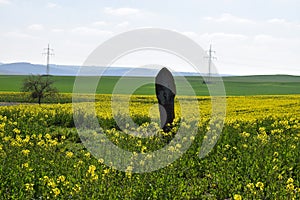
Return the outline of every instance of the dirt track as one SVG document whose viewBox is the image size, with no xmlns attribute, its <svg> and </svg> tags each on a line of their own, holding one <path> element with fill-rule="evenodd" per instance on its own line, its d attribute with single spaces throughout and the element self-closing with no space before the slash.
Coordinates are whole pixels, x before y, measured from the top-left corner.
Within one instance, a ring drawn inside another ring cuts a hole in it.
<svg viewBox="0 0 300 200">
<path fill-rule="evenodd" d="M 23 103 L 15 102 L 0 102 L 0 106 L 9 106 L 22 104 Z"/>
</svg>

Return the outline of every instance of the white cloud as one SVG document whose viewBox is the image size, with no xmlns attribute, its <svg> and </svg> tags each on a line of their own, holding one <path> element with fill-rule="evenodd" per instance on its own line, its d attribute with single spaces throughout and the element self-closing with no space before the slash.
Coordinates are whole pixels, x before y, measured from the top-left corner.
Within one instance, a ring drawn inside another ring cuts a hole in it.
<svg viewBox="0 0 300 200">
<path fill-rule="evenodd" d="M 91 24 L 94 26 L 105 26 L 109 24 L 108 22 L 104 21 L 96 21 Z"/>
<path fill-rule="evenodd" d="M 51 30 L 53 33 L 60 33 L 65 31 L 63 29 L 55 28 Z"/>
<path fill-rule="evenodd" d="M 6 5 L 11 4 L 11 1 L 9 0 L 0 0 L 0 6 L 2 4 Z"/>
<path fill-rule="evenodd" d="M 83 27 L 83 26 L 81 27 L 77 27 L 71 30 L 72 33 L 76 33 L 82 35 L 87 35 L 92 36 L 90 35 L 97 36 L 107 36 L 112 34 L 112 32 L 111 31 L 95 29 L 96 28 Z"/>
<path fill-rule="evenodd" d="M 277 24 L 285 24 L 286 22 L 286 20 L 284 19 L 272 18 L 274 19 L 267 20 L 268 23 Z"/>
<path fill-rule="evenodd" d="M 46 6 L 49 8 L 58 8 L 61 7 L 57 4 L 52 2 L 48 2 Z"/>
<path fill-rule="evenodd" d="M 204 17 L 203 19 L 208 21 L 212 21 L 222 23 L 226 22 L 231 23 L 250 24 L 255 24 L 255 21 L 248 19 L 235 16 L 229 13 L 225 13 L 223 14 L 219 17 L 213 18 L 215 17 Z"/>
<path fill-rule="evenodd" d="M 298 38 L 289 38 L 279 37 L 275 37 L 271 35 L 261 34 L 259 34 L 255 36 L 253 40 L 255 45 L 261 45 L 266 46 L 270 48 L 275 47 L 281 47 L 281 49 L 285 49 L 290 48 L 290 50 L 292 46 L 299 46 L 300 44 L 300 39 Z M 286 48 L 283 48 L 284 47 Z"/>
<path fill-rule="evenodd" d="M 122 28 L 124 28 L 128 26 L 129 24 L 129 22 L 128 21 L 124 21 L 124 22 L 117 24 L 117 27 Z"/>
<path fill-rule="evenodd" d="M 220 32 L 217 32 L 213 33 L 206 33 L 199 36 L 202 38 L 206 38 L 204 39 L 214 41 L 218 40 L 218 41 L 222 40 L 226 41 L 227 40 L 244 40 L 248 39 L 248 36 L 240 34 L 226 33 Z"/>
<path fill-rule="evenodd" d="M 31 26 L 30 24 L 27 28 L 30 30 L 35 31 L 40 31 L 44 30 L 44 26 L 41 24 L 33 24 Z"/>
<path fill-rule="evenodd" d="M 276 39 L 272 36 L 271 35 L 259 34 L 260 35 L 256 35 L 254 38 L 254 41 L 256 44 L 271 43 L 275 41 Z"/>
<path fill-rule="evenodd" d="M 300 23 L 298 22 L 288 21 L 284 19 L 280 18 L 272 18 L 274 19 L 270 19 L 266 21 L 268 23 L 275 26 L 281 25 L 282 26 L 288 26 L 294 28 L 300 28 Z"/>
<path fill-rule="evenodd" d="M 2 36 L 14 38 L 27 39 L 36 39 L 36 37 L 30 35 L 25 33 L 13 31 L 11 32 L 9 32 L 2 34 Z"/>
<path fill-rule="evenodd" d="M 136 15 L 141 13 L 142 12 L 138 9 L 126 7 L 122 8 L 117 8 L 115 9 L 110 7 L 106 7 L 104 10 L 104 13 L 117 16 L 121 16 Z"/>
</svg>

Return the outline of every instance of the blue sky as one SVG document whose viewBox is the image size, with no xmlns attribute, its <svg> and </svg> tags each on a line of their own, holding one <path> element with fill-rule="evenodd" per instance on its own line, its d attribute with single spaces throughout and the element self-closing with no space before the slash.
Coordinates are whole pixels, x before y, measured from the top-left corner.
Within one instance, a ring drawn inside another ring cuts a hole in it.
<svg viewBox="0 0 300 200">
<path fill-rule="evenodd" d="M 104 41 L 120 33 L 137 28 L 146 27 L 163 28 L 177 31 L 189 37 L 198 43 L 202 48 L 207 49 L 211 43 L 218 59 L 214 62 L 219 73 L 240 75 L 247 74 L 283 74 L 300 75 L 300 0 L 254 0 L 250 1 L 246 0 L 187 0 L 183 1 L 175 0 L 75 0 L 56 1 L 25 0 L 0 0 L 0 62 L 18 62 L 45 63 L 45 57 L 41 54 L 49 42 L 54 51 L 55 56 L 51 58 L 51 62 L 57 64 L 72 64 L 81 65 L 92 51 Z M 137 66 L 150 64 L 155 59 L 157 64 L 177 66 L 183 70 L 188 68 L 177 58 L 157 52 L 145 52 L 135 55 L 130 55 L 116 62 L 115 65 L 126 66 Z"/>
</svg>

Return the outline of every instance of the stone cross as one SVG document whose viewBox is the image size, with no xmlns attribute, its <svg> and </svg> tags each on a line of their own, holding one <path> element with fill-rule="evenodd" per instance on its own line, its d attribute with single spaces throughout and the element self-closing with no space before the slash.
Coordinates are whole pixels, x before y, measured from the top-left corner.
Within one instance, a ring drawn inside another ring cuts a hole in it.
<svg viewBox="0 0 300 200">
<path fill-rule="evenodd" d="M 167 125 L 172 123 L 175 117 L 174 108 L 174 100 L 176 93 L 176 88 L 175 84 L 174 79 L 170 71 L 166 68 L 162 68 L 157 75 L 155 79 L 155 85 L 157 100 L 158 98 L 160 116 L 161 124 L 161 128 L 166 132 L 170 131 L 171 127 Z"/>
</svg>

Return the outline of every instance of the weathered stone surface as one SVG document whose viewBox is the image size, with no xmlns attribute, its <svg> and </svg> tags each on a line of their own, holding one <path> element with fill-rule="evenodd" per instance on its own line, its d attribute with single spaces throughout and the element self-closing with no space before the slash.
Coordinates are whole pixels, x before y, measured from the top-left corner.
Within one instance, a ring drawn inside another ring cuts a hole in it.
<svg viewBox="0 0 300 200">
<path fill-rule="evenodd" d="M 175 117 L 174 108 L 174 100 L 176 93 L 176 88 L 175 84 L 174 79 L 170 71 L 166 68 L 162 68 L 157 75 L 155 81 L 156 95 L 158 100 L 161 124 L 161 128 L 165 131 L 169 131 L 171 127 L 167 126 L 167 124 L 171 124 L 173 121 Z"/>
</svg>

